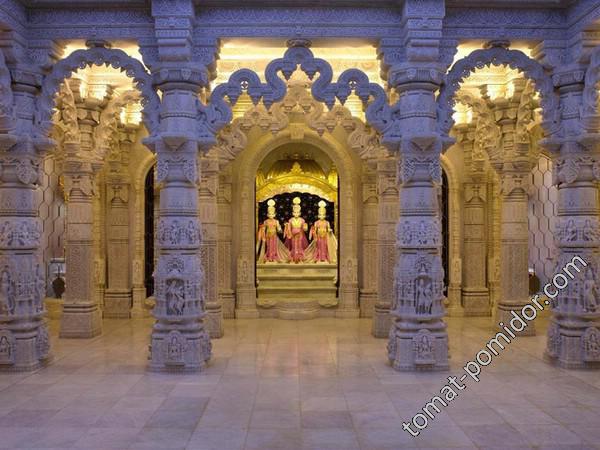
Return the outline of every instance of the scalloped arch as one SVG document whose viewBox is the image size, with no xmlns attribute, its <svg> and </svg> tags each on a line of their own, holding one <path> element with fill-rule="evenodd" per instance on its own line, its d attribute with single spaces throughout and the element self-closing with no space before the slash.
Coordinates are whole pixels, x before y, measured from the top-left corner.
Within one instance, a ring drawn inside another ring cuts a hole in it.
<svg viewBox="0 0 600 450">
<path fill-rule="evenodd" d="M 47 135 L 51 126 L 52 109 L 54 108 L 54 98 L 59 89 L 61 83 L 79 69 L 83 69 L 87 67 L 104 65 L 119 69 L 132 79 L 135 86 L 142 96 L 143 116 L 143 121 L 150 135 L 158 133 L 160 100 L 152 85 L 152 78 L 141 62 L 131 57 L 121 50 L 102 47 L 93 47 L 88 49 L 77 50 L 53 66 L 52 70 L 44 79 L 40 94 L 37 100 L 35 122 L 42 134 Z"/>
<path fill-rule="evenodd" d="M 315 58 L 312 52 L 305 46 L 289 47 L 283 57 L 270 62 L 265 71 L 266 83 L 262 83 L 256 73 L 248 69 L 241 69 L 233 73 L 228 81 L 217 86 L 211 94 L 209 103 L 202 107 L 199 135 L 214 135 L 232 120 L 231 105 L 235 105 L 240 95 L 245 91 L 256 105 L 261 99 L 267 108 L 284 98 L 287 90 L 286 84 L 279 75 L 280 71 L 287 81 L 299 67 L 313 81 L 311 91 L 315 99 L 325 104 L 331 110 L 334 106 L 337 99 L 343 105 L 353 91 L 367 107 L 366 114 L 367 122 L 383 135 L 386 142 L 392 142 L 392 138 L 398 140 L 396 134 L 392 133 L 393 123 L 391 111 L 384 88 L 375 83 L 371 83 L 365 73 L 357 69 L 348 69 L 340 75 L 337 82 L 332 82 L 333 72 L 330 64 L 323 59 Z M 224 100 L 227 96 L 229 103 Z M 318 78 L 314 78 L 318 72 Z M 390 138 L 386 140 L 388 133 Z"/>
<path fill-rule="evenodd" d="M 552 80 L 539 63 L 518 50 L 505 49 L 499 46 L 486 49 L 478 49 L 455 63 L 445 77 L 445 81 L 441 88 L 437 101 L 438 121 L 438 131 L 444 135 L 448 135 L 454 123 L 452 117 L 456 94 L 464 80 L 477 69 L 481 69 L 489 65 L 500 66 L 505 66 L 522 71 L 526 77 L 534 81 L 537 89 L 541 96 L 541 102 L 543 117 L 543 127 L 549 135 L 556 133 L 559 127 L 558 114 L 558 97 L 554 89 Z"/>
</svg>

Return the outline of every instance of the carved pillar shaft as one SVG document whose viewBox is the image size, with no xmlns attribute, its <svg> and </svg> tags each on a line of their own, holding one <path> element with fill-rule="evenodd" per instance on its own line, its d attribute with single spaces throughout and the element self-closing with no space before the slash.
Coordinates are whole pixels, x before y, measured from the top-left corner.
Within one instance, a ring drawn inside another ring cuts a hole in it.
<svg viewBox="0 0 600 450">
<path fill-rule="evenodd" d="M 186 68 L 182 79 L 182 70 L 158 71 L 158 86 L 162 91 L 162 132 L 148 144 L 153 145 L 157 155 L 157 182 L 160 188 L 159 221 L 157 226 L 156 247 L 158 251 L 158 259 L 154 277 L 156 303 L 153 314 L 156 319 L 151 336 L 151 359 L 149 369 L 155 371 L 191 371 L 203 369 L 211 354 L 211 342 L 204 325 L 205 311 L 204 284 L 205 280 L 200 251 L 202 234 L 198 211 L 198 145 L 188 130 L 194 130 L 198 87 L 198 72 L 191 68 Z"/>
<path fill-rule="evenodd" d="M 396 238 L 395 231 L 398 220 L 398 192 L 396 180 L 396 158 L 389 158 L 378 161 L 377 167 L 378 177 L 378 217 L 377 246 L 378 260 L 377 285 L 378 297 L 374 306 L 372 329 L 373 337 L 383 338 L 388 337 L 391 323 L 390 309 L 394 299 L 394 266 L 396 259 Z"/>
<path fill-rule="evenodd" d="M 218 225 L 218 208 L 217 204 L 218 184 L 218 160 L 204 158 L 200 160 L 202 176 L 199 189 L 200 217 L 203 228 L 203 238 L 201 246 L 202 263 L 205 275 L 205 283 L 204 287 L 207 317 L 206 326 L 211 338 L 219 338 L 223 336 L 222 308 L 218 293 L 218 249 L 217 245 Z"/>
<path fill-rule="evenodd" d="M 45 272 L 40 246 L 42 228 L 38 213 L 38 199 L 37 186 L 41 161 L 41 153 L 33 142 L 26 138 L 10 134 L 0 134 L 0 370 L 35 370 L 50 359 L 50 346 L 43 302 L 45 295 Z M 19 103 L 31 100 L 31 95 L 24 91 Z"/>
<path fill-rule="evenodd" d="M 578 117 L 571 112 L 580 110 L 583 89 L 582 76 L 578 70 L 555 75 L 559 87 L 562 115 L 561 120 L 565 138 L 551 139 L 545 144 L 552 150 L 554 162 L 554 181 L 558 188 L 558 211 L 556 240 L 558 249 L 556 272 L 567 279 L 568 283 L 563 289 L 558 289 L 566 283 L 556 275 L 553 280 L 554 285 L 544 291 L 552 300 L 552 317 L 547 334 L 546 359 L 565 368 L 600 368 L 600 265 L 600 202 L 598 184 L 600 177 L 600 136 L 596 134 L 579 134 Z M 568 273 L 573 274 L 567 278 Z"/>
<path fill-rule="evenodd" d="M 67 283 L 59 336 L 67 338 L 89 338 L 99 335 L 102 330 L 101 312 L 96 301 L 94 280 L 93 221 L 93 198 L 94 174 L 91 162 L 75 155 L 80 150 L 78 144 L 65 144 L 65 150 L 70 156 L 65 159 L 64 165 L 65 191 L 68 195 L 66 222 L 66 277 Z"/>
<path fill-rule="evenodd" d="M 395 299 L 391 313 L 393 321 L 388 344 L 388 354 L 393 367 L 398 370 L 444 370 L 448 368 L 448 343 L 446 326 L 442 319 L 444 315 L 443 296 L 444 278 L 441 254 L 441 232 L 437 185 L 441 182 L 440 156 L 442 148 L 442 141 L 436 127 L 436 107 L 434 94 L 441 80 L 441 74 L 434 69 L 419 70 L 406 66 L 395 73 L 396 89 L 400 92 L 399 109 L 402 113 L 401 125 L 403 131 L 399 159 L 400 204 L 397 231 L 397 260 L 395 268 Z"/>
</svg>

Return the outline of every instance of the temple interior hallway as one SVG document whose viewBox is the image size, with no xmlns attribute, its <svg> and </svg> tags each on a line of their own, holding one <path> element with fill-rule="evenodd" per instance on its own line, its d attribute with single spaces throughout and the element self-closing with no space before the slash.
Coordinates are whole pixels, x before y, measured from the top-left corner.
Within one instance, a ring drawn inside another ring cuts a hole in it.
<svg viewBox="0 0 600 450">
<path fill-rule="evenodd" d="M 288 321 L 272 319 L 225 320 L 225 338 L 213 341 L 215 355 L 206 371 L 193 375 L 146 373 L 147 346 L 151 324 L 149 320 L 105 321 L 104 335 L 88 341 L 57 339 L 58 323 L 51 324 L 55 358 L 54 364 L 35 373 L 0 374 L 0 448 L 129 448 L 262 449 L 296 449 L 507 448 L 581 449 L 600 448 L 600 378 L 597 373 L 556 369 L 541 361 L 546 336 L 521 338 L 511 343 L 505 352 L 482 372 L 480 383 L 471 382 L 417 439 L 401 430 L 401 421 L 408 420 L 443 386 L 449 373 L 398 373 L 385 364 L 385 340 L 371 337 L 369 319 Z M 449 319 L 452 375 L 461 375 L 461 367 L 492 337 L 488 319 Z"/>
</svg>

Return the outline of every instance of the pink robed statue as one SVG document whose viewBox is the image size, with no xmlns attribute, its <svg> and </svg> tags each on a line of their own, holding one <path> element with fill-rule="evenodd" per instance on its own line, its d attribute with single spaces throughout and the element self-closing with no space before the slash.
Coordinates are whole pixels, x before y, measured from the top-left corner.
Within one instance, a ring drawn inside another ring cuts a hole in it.
<svg viewBox="0 0 600 450">
<path fill-rule="evenodd" d="M 267 219 L 259 226 L 257 240 L 258 263 L 287 262 L 290 257 L 288 249 L 283 244 L 277 234 L 282 232 L 282 228 L 279 222 L 275 217 L 275 202 L 271 198 L 267 203 L 268 207 L 267 212 Z"/>
<path fill-rule="evenodd" d="M 286 247 L 289 249 L 291 260 L 295 263 L 303 262 L 305 255 L 305 251 L 308 246 L 308 241 L 305 234 L 308 229 L 308 226 L 304 219 L 300 216 L 301 211 L 300 198 L 296 197 L 293 200 L 292 212 L 293 216 L 285 225 L 284 231 L 285 243 Z"/>
<path fill-rule="evenodd" d="M 318 219 L 313 225 L 310 230 L 309 237 L 312 241 L 305 253 L 305 261 L 317 263 L 335 263 L 337 258 L 337 241 L 329 223 L 325 218 L 326 216 L 325 201 L 319 201 Z"/>
</svg>

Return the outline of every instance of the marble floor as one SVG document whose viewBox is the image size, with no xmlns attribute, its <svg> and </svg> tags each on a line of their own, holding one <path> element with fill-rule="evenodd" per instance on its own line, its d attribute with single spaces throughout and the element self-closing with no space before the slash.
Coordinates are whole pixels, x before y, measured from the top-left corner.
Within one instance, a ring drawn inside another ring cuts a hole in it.
<svg viewBox="0 0 600 450">
<path fill-rule="evenodd" d="M 400 428 L 445 384 L 447 375 L 461 374 L 462 367 L 491 337 L 490 319 L 448 319 L 451 348 L 451 371 L 447 373 L 397 373 L 385 363 L 385 341 L 370 337 L 370 320 L 315 319 L 306 321 L 260 320 L 226 320 L 224 339 L 213 340 L 214 358 L 206 371 L 200 374 L 154 374 L 145 372 L 150 320 L 106 320 L 103 336 L 90 340 L 59 340 L 56 336 L 58 323 L 52 323 L 55 360 L 50 366 L 31 374 L 0 374 L 0 448 L 159 449 L 330 449 L 479 448 L 600 449 L 600 372 L 565 371 L 547 365 L 541 360 L 545 336 L 521 338 L 512 342 L 505 352 L 482 371 L 480 383 L 471 382 L 415 439 Z"/>
</svg>

